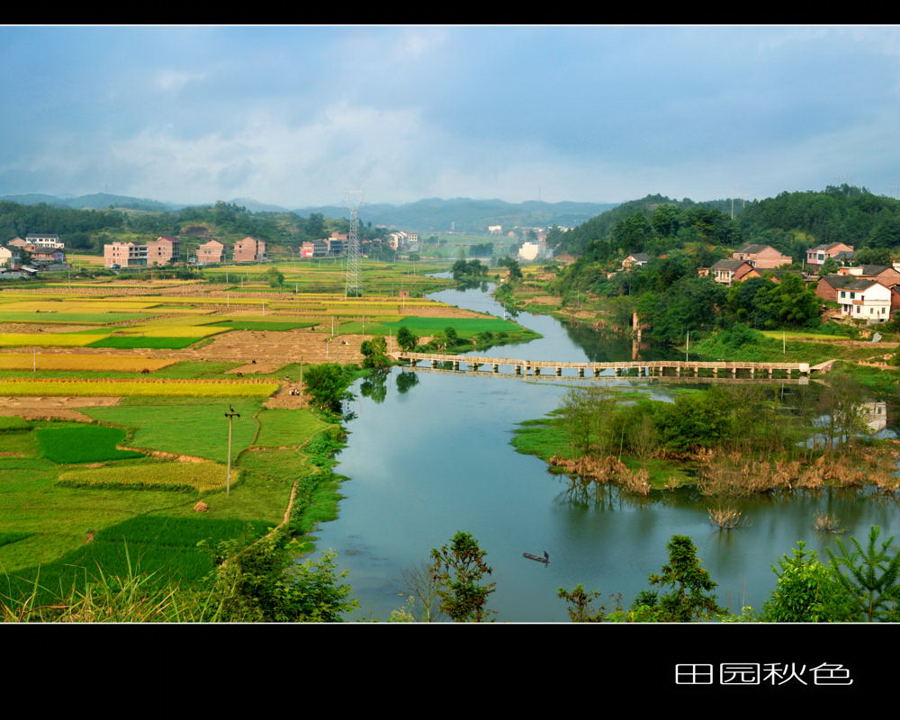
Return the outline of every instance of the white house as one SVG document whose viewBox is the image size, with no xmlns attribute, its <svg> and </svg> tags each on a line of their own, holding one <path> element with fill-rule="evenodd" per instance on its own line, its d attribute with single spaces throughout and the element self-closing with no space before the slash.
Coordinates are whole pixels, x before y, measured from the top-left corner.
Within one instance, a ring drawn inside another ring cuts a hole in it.
<svg viewBox="0 0 900 720">
<path fill-rule="evenodd" d="M 6 266 L 10 264 L 13 255 L 12 251 L 4 247 L 0 247 L 0 267 Z"/>
<path fill-rule="evenodd" d="M 837 292 L 837 301 L 840 306 L 842 316 L 854 319 L 864 320 L 868 323 L 885 322 L 889 320 L 891 309 L 891 290 L 878 282 L 871 280 L 859 279 L 845 285 Z"/>
</svg>

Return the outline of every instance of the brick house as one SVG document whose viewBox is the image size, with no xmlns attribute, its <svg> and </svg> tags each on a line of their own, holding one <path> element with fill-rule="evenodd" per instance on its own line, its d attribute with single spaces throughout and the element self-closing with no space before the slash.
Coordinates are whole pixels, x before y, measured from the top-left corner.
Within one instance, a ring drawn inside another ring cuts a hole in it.
<svg viewBox="0 0 900 720">
<path fill-rule="evenodd" d="M 889 287 L 900 282 L 900 273 L 894 267 L 885 265 L 865 265 L 861 266 L 847 266 L 839 268 L 836 272 L 840 275 L 845 275 L 859 278 L 876 280 L 881 283 Z"/>
<path fill-rule="evenodd" d="M 216 240 L 211 240 L 198 246 L 196 253 L 197 263 L 200 265 L 217 264 L 222 262 L 224 249 L 224 244 Z"/>
<path fill-rule="evenodd" d="M 746 260 L 726 259 L 715 262 L 709 269 L 709 273 L 715 282 L 731 286 L 732 282 L 739 282 L 754 277 L 760 277 L 763 275 L 758 271 Z"/>
<path fill-rule="evenodd" d="M 112 243 L 104 244 L 104 266 L 110 268 L 115 266 L 121 268 L 146 266 L 148 257 L 147 246 L 148 245 L 130 242 L 116 242 Z"/>
<path fill-rule="evenodd" d="M 845 260 L 849 259 L 854 251 L 853 247 L 841 242 L 822 244 L 808 250 L 806 256 L 806 264 L 816 271 L 828 258 L 832 258 L 836 260 Z"/>
<path fill-rule="evenodd" d="M 233 261 L 237 263 L 244 262 L 262 262 L 267 260 L 265 241 L 258 240 L 248 236 L 235 243 L 233 249 Z"/>
<path fill-rule="evenodd" d="M 147 265 L 166 265 L 170 263 L 175 256 L 177 245 L 177 241 L 175 238 L 159 236 L 155 241 L 148 241 L 147 246 Z"/>
<path fill-rule="evenodd" d="M 779 251 L 771 246 L 759 244 L 749 244 L 732 253 L 732 259 L 737 260 L 744 260 L 750 263 L 754 268 L 761 269 L 772 269 L 791 264 L 793 261 L 791 257 L 784 255 Z"/>
</svg>

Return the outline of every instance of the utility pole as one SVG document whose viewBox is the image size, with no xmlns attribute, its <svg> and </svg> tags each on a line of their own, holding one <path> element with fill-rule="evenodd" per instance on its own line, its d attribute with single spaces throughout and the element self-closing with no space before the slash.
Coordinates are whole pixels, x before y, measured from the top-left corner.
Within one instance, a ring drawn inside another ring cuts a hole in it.
<svg viewBox="0 0 900 720">
<path fill-rule="evenodd" d="M 351 212 L 351 219 L 346 250 L 346 270 L 345 297 L 362 297 L 362 290 L 360 271 L 361 257 L 359 235 L 359 209 L 362 199 L 362 191 L 352 191 L 347 193 Z"/>
<path fill-rule="evenodd" d="M 229 411 L 224 414 L 227 419 L 228 417 L 228 433 L 227 456 L 226 489 L 226 495 L 230 494 L 231 463 L 232 453 L 232 425 L 234 417 L 240 417 L 240 414 L 235 411 L 233 407 L 229 406 Z"/>
<path fill-rule="evenodd" d="M 685 362 L 688 362 L 689 358 L 689 337 L 690 333 L 689 329 L 686 333 L 686 347 Z"/>
</svg>

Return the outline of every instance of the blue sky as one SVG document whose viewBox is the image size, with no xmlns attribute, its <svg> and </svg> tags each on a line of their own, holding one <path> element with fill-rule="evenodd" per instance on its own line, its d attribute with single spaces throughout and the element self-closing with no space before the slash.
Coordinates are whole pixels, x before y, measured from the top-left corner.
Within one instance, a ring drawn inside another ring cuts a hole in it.
<svg viewBox="0 0 900 720">
<path fill-rule="evenodd" d="M 290 207 L 341 202 L 348 189 L 362 189 L 366 202 L 407 202 L 427 196 L 619 202 L 654 193 L 699 200 L 733 196 L 753 198 L 847 182 L 900 197 L 900 28 L 853 26 L 496 27 L 486 26 L 294 27 L 170 27 L 0 27 L 0 83 L 5 111 L 0 119 L 0 194 L 39 192 L 56 194 L 115 193 L 190 204 L 243 197 Z"/>
</svg>

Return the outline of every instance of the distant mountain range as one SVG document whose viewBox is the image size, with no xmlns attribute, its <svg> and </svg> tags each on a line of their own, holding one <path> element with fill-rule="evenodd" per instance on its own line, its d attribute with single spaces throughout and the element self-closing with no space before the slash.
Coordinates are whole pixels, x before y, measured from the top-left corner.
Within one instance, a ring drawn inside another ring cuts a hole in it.
<svg viewBox="0 0 900 720">
<path fill-rule="evenodd" d="M 359 212 L 362 222 L 418 232 L 486 232 L 489 225 L 502 225 L 504 229 L 516 226 L 576 226 L 605 211 L 616 207 L 618 203 L 548 202 L 534 201 L 511 203 L 497 199 L 479 200 L 464 198 L 449 199 L 429 198 L 406 204 L 363 204 Z M 188 205 L 103 193 L 98 193 L 73 197 L 65 197 L 36 193 L 0 196 L 0 200 L 29 205 L 44 203 L 52 206 L 79 209 L 106 209 L 110 208 L 149 211 L 177 211 Z M 319 212 L 327 218 L 348 218 L 350 213 L 346 206 L 311 206 L 292 210 L 246 198 L 237 198 L 231 201 L 254 213 L 285 213 L 292 212 L 305 217 Z"/>
<path fill-rule="evenodd" d="M 597 203 L 565 202 L 551 203 L 532 201 L 515 204 L 496 199 L 486 200 L 475 200 L 466 198 L 448 199 L 431 198 L 401 205 L 381 204 L 363 204 L 360 209 L 360 220 L 375 225 L 385 225 L 416 232 L 486 232 L 488 225 L 502 225 L 504 229 L 516 226 L 542 226 L 559 225 L 573 227 L 605 211 L 616 207 L 618 203 Z M 311 213 L 320 213 L 328 217 L 349 217 L 348 207 L 333 206 L 304 207 L 294 211 L 306 217 Z"/>
<path fill-rule="evenodd" d="M 106 209 L 110 208 L 155 211 L 173 211 L 181 209 L 187 205 L 167 203 L 146 199 L 102 193 L 98 193 L 72 197 L 61 197 L 37 193 L 0 196 L 0 201 L 5 201 L 28 205 L 45 204 L 58 207 L 69 207 L 75 209 Z"/>
</svg>

